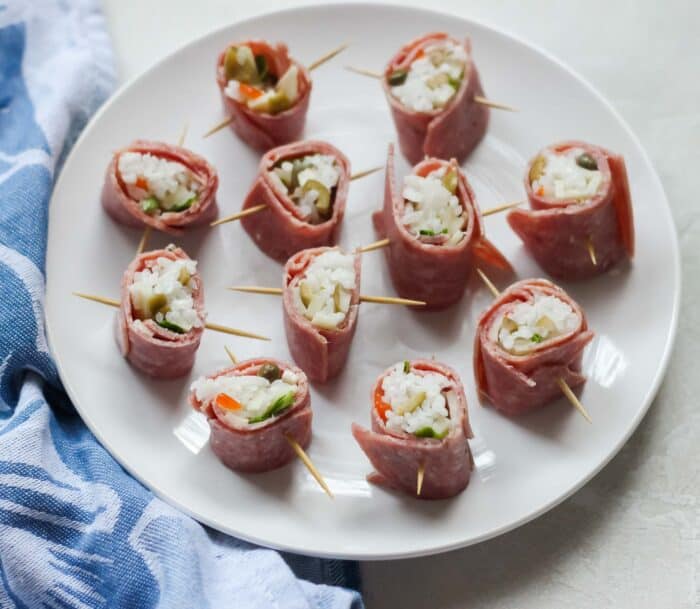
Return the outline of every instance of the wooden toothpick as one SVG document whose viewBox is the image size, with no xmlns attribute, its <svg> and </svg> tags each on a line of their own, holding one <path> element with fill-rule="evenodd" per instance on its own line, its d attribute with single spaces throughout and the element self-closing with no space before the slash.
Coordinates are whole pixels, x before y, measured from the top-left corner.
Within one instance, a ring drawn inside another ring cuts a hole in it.
<svg viewBox="0 0 700 609">
<path fill-rule="evenodd" d="M 597 260 L 594 246 L 590 237 L 588 237 L 586 243 L 587 250 L 589 254 L 591 261 L 594 266 L 597 266 Z"/>
<path fill-rule="evenodd" d="M 425 464 L 420 464 L 417 473 L 417 478 L 416 495 L 419 496 L 421 495 L 422 488 L 424 480 L 425 468 Z"/>
<path fill-rule="evenodd" d="M 211 227 L 239 220 L 247 216 L 255 214 L 262 211 L 267 208 L 267 204 L 260 204 L 235 213 L 223 218 L 218 219 L 210 224 Z M 370 175 L 384 168 L 381 166 L 359 172 L 350 177 L 351 181 Z"/>
<path fill-rule="evenodd" d="M 564 379 L 561 377 L 557 379 L 557 383 L 564 395 L 583 417 L 591 424 L 592 420 L 583 405 L 569 386 Z M 481 278 L 496 298 L 500 295 L 500 292 L 481 269 L 477 268 L 477 272 Z"/>
<path fill-rule="evenodd" d="M 361 247 L 356 250 L 361 253 L 365 253 L 380 249 L 386 247 L 390 244 L 390 240 L 387 238 L 385 238 L 372 243 L 366 246 Z"/>
<path fill-rule="evenodd" d="M 265 341 L 269 341 L 271 339 L 264 336 L 249 332 L 210 322 L 206 322 L 204 327 L 213 331 L 248 338 Z M 121 305 L 120 301 L 115 299 L 79 292 L 73 292 L 74 295 L 78 297 L 113 307 L 120 307 Z"/>
<path fill-rule="evenodd" d="M 237 365 L 238 361 L 234 353 L 230 350 L 228 346 L 224 346 L 224 348 L 228 356 L 232 363 L 232 364 Z"/>
<path fill-rule="evenodd" d="M 360 302 L 409 306 L 426 306 L 425 302 L 421 301 L 395 297 L 376 296 L 360 295 Z M 233 286 L 226 289 L 233 291 L 239 292 L 281 296 L 284 291 L 280 288 L 256 286 Z"/>
<path fill-rule="evenodd" d="M 508 203 L 490 208 L 482 211 L 482 216 L 485 217 L 505 211 L 516 207 L 522 205 L 525 201 L 515 201 L 517 202 Z"/>
<path fill-rule="evenodd" d="M 300 444 L 288 434 L 285 434 L 285 437 L 296 454 L 306 467 L 311 474 L 328 496 L 329 498 L 333 499 L 334 497 L 330 489 L 324 479 Z"/>
<path fill-rule="evenodd" d="M 493 101 L 481 96 L 476 95 L 473 99 L 476 103 L 487 106 L 491 108 L 510 111 L 517 111 L 517 109 L 509 105 Z M 359 68 L 352 66 L 345 66 L 346 69 L 357 74 L 380 80 L 383 78 L 383 74 L 376 71 L 363 68 Z"/>
</svg>

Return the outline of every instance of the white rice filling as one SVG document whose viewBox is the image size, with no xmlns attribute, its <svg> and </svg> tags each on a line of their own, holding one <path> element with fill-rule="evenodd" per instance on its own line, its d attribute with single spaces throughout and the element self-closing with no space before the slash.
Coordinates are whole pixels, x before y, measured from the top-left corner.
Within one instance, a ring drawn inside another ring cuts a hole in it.
<svg viewBox="0 0 700 609">
<path fill-rule="evenodd" d="M 136 273 L 129 289 L 132 304 L 139 319 L 152 319 L 159 324 L 168 323 L 176 326 L 185 332 L 202 326 L 202 322 L 195 308 L 193 294 L 195 285 L 191 278 L 196 274 L 197 261 L 189 259 L 179 259 L 173 260 L 160 256 L 153 267 Z"/>
<path fill-rule="evenodd" d="M 594 196 L 598 191 L 603 180 L 601 171 L 587 169 L 578 165 L 575 159 L 585 152 L 582 148 L 574 148 L 560 152 L 546 152 L 541 156 L 545 159 L 545 163 L 542 175 L 532 182 L 532 189 L 538 195 L 556 199 L 587 198 Z"/>
<path fill-rule="evenodd" d="M 224 394 L 237 402 L 242 408 L 230 410 L 218 404 L 218 413 L 223 414 L 223 418 L 233 425 L 249 422 L 252 419 L 263 417 L 278 400 L 292 394 L 286 401 L 293 403 L 292 396 L 296 395 L 299 380 L 297 374 L 285 369 L 281 378 L 271 382 L 265 378 L 258 375 L 220 376 L 213 379 L 201 377 L 192 383 L 191 388 L 198 400 L 203 403 L 216 398 L 220 394 Z"/>
<path fill-rule="evenodd" d="M 539 343 L 570 332 L 576 329 L 581 321 L 570 305 L 553 296 L 536 294 L 533 302 L 522 302 L 517 304 L 493 326 L 492 332 L 498 336 L 492 336 L 493 340 L 497 339 L 500 344 L 505 350 L 518 355 L 528 353 L 535 349 Z"/>
<path fill-rule="evenodd" d="M 304 191 L 304 185 L 310 180 L 321 183 L 330 191 L 337 186 L 340 176 L 340 169 L 335 157 L 331 155 L 315 154 L 303 156 L 292 161 L 286 160 L 268 172 L 271 178 L 281 191 L 288 194 L 293 202 L 299 207 L 304 217 L 317 216 L 317 211 L 315 205 L 318 195 L 317 191 L 313 190 Z M 304 167 L 297 175 L 297 184 L 290 193 L 294 181 L 293 175 L 295 163 Z"/>
<path fill-rule="evenodd" d="M 448 244 L 452 245 L 458 243 L 464 235 L 465 214 L 458 197 L 445 187 L 442 181 L 447 169 L 443 167 L 432 172 L 425 177 L 421 177 L 414 174 L 407 175 L 404 179 L 403 198 L 407 201 L 403 214 L 403 223 L 410 232 L 417 237 L 428 236 L 445 236 Z"/>
<path fill-rule="evenodd" d="M 335 329 L 345 320 L 351 304 L 352 294 L 357 282 L 353 255 L 344 254 L 338 250 L 329 250 L 314 258 L 308 266 L 303 277 L 293 288 L 293 294 L 295 305 L 298 311 L 315 326 L 324 329 Z"/>
<path fill-rule="evenodd" d="M 389 429 L 426 437 L 444 437 L 450 430 L 453 421 L 449 418 L 448 399 L 454 399 L 453 391 L 449 390 L 451 383 L 444 375 L 433 372 L 418 375 L 410 370 L 407 374 L 404 369 L 404 362 L 395 365 L 391 372 L 383 378 L 381 386 L 384 402 L 392 408 L 386 411 L 386 424 Z"/>
<path fill-rule="evenodd" d="M 197 197 L 202 187 L 195 174 L 184 165 L 178 162 L 165 159 L 148 153 L 126 152 L 119 155 L 118 170 L 122 180 L 127 186 L 131 192 L 139 196 L 138 201 L 154 196 L 158 201 L 160 208 L 167 210 L 180 206 Z M 145 190 L 143 186 L 144 180 L 146 184 Z"/>
<path fill-rule="evenodd" d="M 410 66 L 406 79 L 402 84 L 391 87 L 391 93 L 405 106 L 415 111 L 424 112 L 444 107 L 456 92 L 463 76 L 468 56 L 463 46 L 449 41 L 442 41 L 429 46 L 424 49 L 425 55 L 414 61 Z"/>
</svg>

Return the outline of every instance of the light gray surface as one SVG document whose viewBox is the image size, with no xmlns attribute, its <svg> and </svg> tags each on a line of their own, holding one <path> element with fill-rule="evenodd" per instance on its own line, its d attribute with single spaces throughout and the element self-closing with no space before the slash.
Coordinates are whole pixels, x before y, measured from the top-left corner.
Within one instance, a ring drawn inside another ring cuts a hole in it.
<svg viewBox="0 0 700 609">
<path fill-rule="evenodd" d="M 694 398 L 700 388 L 700 375 L 696 372 L 700 331 L 700 291 L 695 280 L 700 272 L 700 225 L 693 195 L 700 192 L 700 3 L 688 0 L 620 2 L 592 0 L 573 2 L 499 0 L 472 2 L 434 1 L 429 6 L 486 22 L 542 46 L 581 73 L 617 107 L 646 147 L 664 183 L 681 237 L 684 279 L 682 311 L 677 345 L 666 380 L 650 412 L 626 447 L 591 483 L 555 510 L 514 532 L 474 547 L 436 557 L 362 565 L 368 609 L 436 607 L 514 609 L 584 608 L 687 609 L 700 607 L 700 448 L 700 411 Z M 144 20 L 144 2 L 104 0 L 123 82 L 184 43 L 226 23 L 258 13 L 301 3 L 262 1 L 244 4 L 227 0 L 151 0 Z M 155 14 L 159 23 L 156 34 L 152 30 Z M 403 3 L 426 6 L 425 1 Z M 344 39 L 339 25 L 338 41 Z M 429 529 L 415 534 L 430 535 Z"/>
</svg>

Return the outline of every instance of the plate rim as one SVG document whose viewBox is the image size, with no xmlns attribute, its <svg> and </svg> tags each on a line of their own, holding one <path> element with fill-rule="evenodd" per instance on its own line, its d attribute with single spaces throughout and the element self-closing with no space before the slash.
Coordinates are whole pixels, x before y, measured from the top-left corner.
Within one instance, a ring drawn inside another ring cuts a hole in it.
<svg viewBox="0 0 700 609">
<path fill-rule="evenodd" d="M 49 349 L 62 383 L 73 405 L 83 421 L 102 446 L 124 470 L 157 497 L 202 524 L 237 538 L 264 547 L 322 558 L 369 561 L 392 560 L 435 555 L 471 546 L 510 532 L 534 520 L 565 501 L 601 472 L 622 449 L 646 415 L 666 375 L 677 336 L 682 290 L 682 271 L 679 239 L 669 200 L 660 177 L 639 138 L 613 104 L 595 87 L 574 69 L 537 44 L 526 40 L 502 27 L 471 17 L 466 17 L 444 10 L 402 5 L 389 2 L 378 2 L 332 0 L 322 5 L 302 4 L 277 10 L 265 10 L 239 20 L 234 20 L 187 41 L 120 85 L 89 120 L 61 166 L 50 197 L 46 247 L 44 320 Z M 130 89 L 173 58 L 210 38 L 218 35 L 235 26 L 240 26 L 272 15 L 310 13 L 325 9 L 392 10 L 405 11 L 428 16 L 448 17 L 507 38 L 539 54 L 575 79 L 604 106 L 621 127 L 638 151 L 645 168 L 662 194 L 663 212 L 671 230 L 672 279 L 674 286 L 670 323 L 655 376 L 626 432 L 593 469 L 554 499 L 506 525 L 494 528 L 468 540 L 463 539 L 424 549 L 388 553 L 338 552 L 322 551 L 271 542 L 251 534 L 242 533 L 198 514 L 160 489 L 157 484 L 142 477 L 117 451 L 113 450 L 87 412 L 80 405 L 72 384 L 64 374 L 62 360 L 53 349 L 54 339 L 53 325 L 49 315 L 50 292 L 48 278 L 51 255 L 57 237 L 52 238 L 51 221 L 56 193 L 60 192 L 64 179 L 64 171 L 72 162 L 76 152 L 102 115 Z"/>
</svg>

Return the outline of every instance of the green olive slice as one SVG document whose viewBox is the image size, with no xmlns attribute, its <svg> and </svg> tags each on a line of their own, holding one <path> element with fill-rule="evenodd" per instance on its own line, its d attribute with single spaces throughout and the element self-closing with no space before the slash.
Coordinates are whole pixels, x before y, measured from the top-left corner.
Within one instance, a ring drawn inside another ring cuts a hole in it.
<svg viewBox="0 0 700 609">
<path fill-rule="evenodd" d="M 328 218 L 331 213 L 331 194 L 329 189 L 323 184 L 315 180 L 307 180 L 301 190 L 305 193 L 309 192 L 313 190 L 318 194 L 314 204 L 319 214 L 322 218 Z"/>
<path fill-rule="evenodd" d="M 598 169 L 597 163 L 595 159 L 588 153 L 583 152 L 576 159 L 576 164 L 581 167 L 588 170 L 593 171 Z"/>
<path fill-rule="evenodd" d="M 540 155 L 534 160 L 530 169 L 528 178 L 531 184 L 532 184 L 542 176 L 544 172 L 547 162 L 544 156 Z"/>
</svg>

